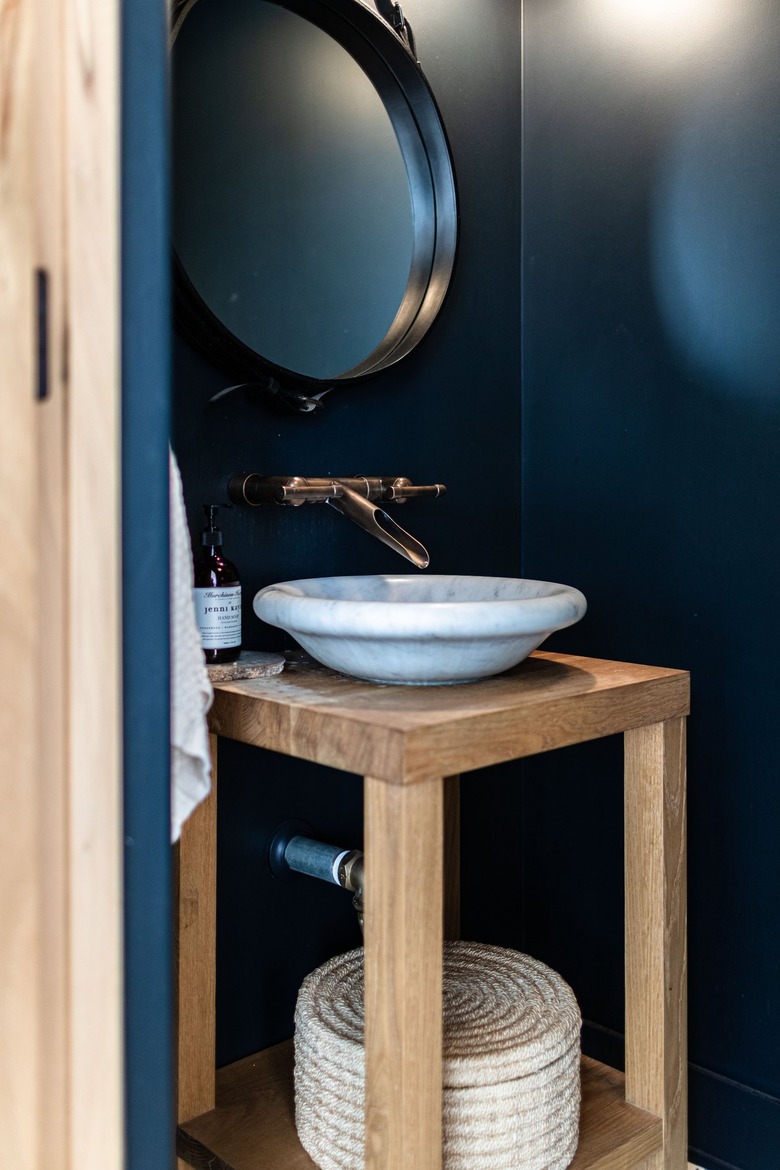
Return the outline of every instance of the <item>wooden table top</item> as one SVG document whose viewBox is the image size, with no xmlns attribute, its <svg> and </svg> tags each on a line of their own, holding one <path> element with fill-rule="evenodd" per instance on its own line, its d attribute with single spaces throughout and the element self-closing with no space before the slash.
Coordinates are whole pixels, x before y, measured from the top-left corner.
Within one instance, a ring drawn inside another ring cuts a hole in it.
<svg viewBox="0 0 780 1170">
<path fill-rule="evenodd" d="M 450 686 L 402 686 L 371 683 L 340 675 L 313 662 L 292 666 L 276 677 L 217 684 L 209 723 L 215 734 L 347 771 L 401 784 L 467 771 L 685 715 L 689 709 L 689 674 L 684 671 L 538 651 L 513 670 L 479 682 Z"/>
</svg>

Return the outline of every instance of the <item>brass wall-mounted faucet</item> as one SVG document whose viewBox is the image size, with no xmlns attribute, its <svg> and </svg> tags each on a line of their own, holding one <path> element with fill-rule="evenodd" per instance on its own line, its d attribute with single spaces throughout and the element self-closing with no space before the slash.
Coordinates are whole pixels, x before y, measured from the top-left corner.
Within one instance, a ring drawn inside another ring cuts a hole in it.
<svg viewBox="0 0 780 1170">
<path fill-rule="evenodd" d="M 425 547 L 405 530 L 380 505 L 376 501 L 400 503 L 422 496 L 440 497 L 447 490 L 443 484 L 415 485 L 406 477 L 336 477 L 316 478 L 265 476 L 255 473 L 238 473 L 228 483 L 228 494 L 234 504 L 256 506 L 272 503 L 293 506 L 309 502 L 325 502 L 350 519 L 366 531 L 420 568 L 427 568 L 430 558 Z"/>
</svg>

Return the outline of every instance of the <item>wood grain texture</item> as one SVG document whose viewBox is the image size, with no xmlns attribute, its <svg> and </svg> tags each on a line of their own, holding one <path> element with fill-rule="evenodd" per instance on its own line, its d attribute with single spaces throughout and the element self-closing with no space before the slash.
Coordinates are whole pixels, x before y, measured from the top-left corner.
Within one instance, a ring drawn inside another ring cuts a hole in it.
<svg viewBox="0 0 780 1170">
<path fill-rule="evenodd" d="M 460 775 L 445 777 L 444 784 L 444 938 L 450 940 L 459 940 L 461 936 L 461 826 Z"/>
<path fill-rule="evenodd" d="M 43 990 L 46 955 L 43 946 L 43 860 L 39 835 L 40 794 L 39 593 L 40 570 L 37 525 L 39 495 L 36 405 L 35 401 L 33 273 L 37 263 L 35 167 L 33 153 L 35 97 L 34 87 L 35 7 L 0 0 L 0 337 L 0 492 L 14 526 L 13 561 L 0 576 L 0 634 L 4 662 L 14 664 L 0 683 L 0 929 L 3 941 L 0 975 L 0 1125 L 3 1146 L 16 1165 L 38 1170 L 42 1148 L 45 1011 Z"/>
<path fill-rule="evenodd" d="M 211 735 L 212 773 L 212 789 L 209 797 L 196 808 L 183 826 L 178 847 L 177 918 L 178 1042 L 178 1119 L 183 1121 L 212 1110 L 215 1105 L 216 952 L 216 888 L 217 738 Z"/>
<path fill-rule="evenodd" d="M 70 590 L 67 585 L 71 547 L 67 484 L 68 397 L 65 294 L 68 262 L 64 221 L 65 153 L 60 112 L 64 101 L 64 5 L 36 0 L 36 48 L 34 61 L 36 102 L 34 139 L 36 184 L 42 206 L 36 218 L 37 268 L 48 273 L 47 398 L 37 403 L 39 469 L 37 527 L 39 550 L 39 711 L 45 712 L 45 734 L 39 737 L 41 802 L 38 837 L 46 859 L 43 873 L 41 943 L 46 949 L 43 990 L 45 1055 L 43 1061 L 47 1150 L 60 1150 L 63 1166 L 69 1158 L 70 1073 L 69 1068 L 69 839 L 69 655 L 73 652 L 68 639 Z"/>
<path fill-rule="evenodd" d="M 467 771 L 599 737 L 688 712 L 689 684 L 686 672 L 538 652 L 511 672 L 482 682 L 446 687 L 411 687 L 383 686 L 351 679 L 317 666 L 288 669 L 276 679 L 218 684 L 210 719 L 212 730 L 221 735 L 363 775 L 370 775 L 395 783 L 407 783 Z"/>
<path fill-rule="evenodd" d="M 443 930 L 443 780 L 433 780 L 413 786 L 395 786 L 367 776 L 365 783 L 366 920 L 365 933 L 366 1170 L 396 1170 L 400 1167 L 440 1170 L 442 1151 L 441 1125 Z"/>
<path fill-rule="evenodd" d="M 205 1116 L 193 1120 L 180 1127 L 178 1145 L 180 1156 L 199 1170 L 315 1170 L 315 1165 L 302 1149 L 295 1132 L 293 1098 L 293 1041 L 288 1041 L 220 1070 L 217 1076 L 217 1108 Z M 581 1132 L 579 1147 L 569 1170 L 626 1170 L 638 1167 L 661 1146 L 661 1120 L 625 1103 L 623 1074 L 583 1057 Z"/>
<path fill-rule="evenodd" d="M 587 1057 L 582 1057 L 582 1098 L 579 1146 L 569 1170 L 638 1170 L 649 1156 L 654 1156 L 662 1146 L 662 1125 L 658 1118 L 625 1102 L 624 1074 Z"/>
<path fill-rule="evenodd" d="M 71 1159 L 77 1170 L 105 1170 L 106 1165 L 121 1166 L 124 1158 L 122 893 L 120 447 L 120 222 L 119 213 L 120 141 L 120 0 L 62 0 L 65 15 L 63 44 L 65 88 L 62 116 L 67 148 L 64 190 L 66 247 L 65 314 L 68 325 L 67 421 L 66 447 L 69 563 L 68 570 L 68 608 L 69 882 Z"/>
<path fill-rule="evenodd" d="M 75 4 L 65 1 L 16 3 L 0 2 L 0 359 L 0 488 L 14 522 L 13 569 L 0 584 L 0 614 L 3 657 L 15 666 L 2 685 L 0 738 L 14 754 L 0 766 L 5 832 L 0 842 L 3 870 L 0 874 L 0 925 L 11 962 L 0 974 L 4 995 L 0 1023 L 0 1132 L 17 1165 L 58 1170 L 72 1166 L 82 1095 L 77 1079 L 80 1057 L 96 1045 L 92 1022 L 97 1008 L 111 996 L 111 1019 L 121 1021 L 115 942 L 120 936 L 120 902 L 114 897 L 106 917 L 99 897 L 87 899 L 73 876 L 90 866 L 90 893 L 117 889 L 119 838 L 115 801 L 105 821 L 100 797 L 90 800 L 86 790 L 118 792 L 118 769 L 107 762 L 86 774 L 74 770 L 72 745 L 78 737 L 81 694 L 72 685 L 74 655 L 79 653 L 79 669 L 96 678 L 118 658 L 117 626 L 102 629 L 100 644 L 74 648 L 71 629 L 84 599 L 74 590 L 72 490 L 73 459 L 89 455 L 77 446 L 70 384 L 64 356 L 68 314 L 73 332 L 80 327 L 82 303 L 69 304 L 68 274 L 85 262 L 69 233 L 65 172 L 75 162 L 65 106 L 68 80 L 74 61 L 63 47 Z M 89 1105 L 91 1115 L 111 1093 L 107 1127 L 117 1140 L 92 1152 L 92 1166 L 110 1150 L 121 1151 L 121 1060 L 116 1046 L 111 1052 L 111 1076 L 104 1077 Z M 47 274 L 47 398 L 38 400 L 36 273 Z M 108 947 L 114 983 L 106 983 L 90 1014 L 79 1010 L 80 962 L 90 977 Z M 116 462 L 112 449 L 95 451 L 91 475 L 105 477 L 106 498 L 115 500 Z M 89 713 L 98 725 L 109 703 L 113 717 L 97 736 L 118 743 L 117 692 L 107 687 L 103 707 Z M 106 848 L 84 849 L 83 822 L 88 812 L 95 840 L 108 833 Z M 93 932 L 94 954 L 73 945 L 81 923 Z M 99 587 L 109 598 L 118 596 L 117 572 L 100 578 Z M 117 378 L 103 382 L 100 390 L 113 407 L 118 400 Z M 106 1136 L 100 1121 L 86 1127 L 85 1141 Z M 117 544 L 116 524 L 97 535 L 110 548 Z M 119 228 L 114 214 L 95 227 L 115 236 Z M 104 143 L 83 143 L 110 167 Z M 111 335 L 100 342 L 111 353 Z M 95 385 L 78 387 L 88 397 Z M 99 1047 L 105 1054 L 112 1037 Z"/>
<path fill-rule="evenodd" d="M 213 1112 L 179 1126 L 177 1150 L 184 1163 L 203 1170 L 316 1170 L 316 1166 L 300 1145 L 294 1123 L 293 1078 L 293 1042 L 287 1041 L 220 1070 L 217 1079 L 217 1108 Z"/>
<path fill-rule="evenodd" d="M 625 738 L 626 1056 L 626 1087 L 629 1100 L 663 1118 L 665 1147 L 648 1165 L 648 1170 L 685 1170 L 687 1163 L 687 1020 L 685 719 L 679 718 L 628 732 Z"/>
<path fill-rule="evenodd" d="M 119 514 L 118 3 L 83 0 L 0 2 L 0 413 L 0 490 L 14 521 L 14 568 L 0 584 L 3 655 L 16 666 L 3 685 L 1 740 L 10 756 L 0 768 L 5 829 L 0 846 L 0 926 L 12 964 L 4 965 L 0 1033 L 0 1132 L 18 1167 L 82 1170 L 123 1164 L 119 543 Z M 48 398 L 37 401 L 35 270 L 48 274 Z"/>
</svg>

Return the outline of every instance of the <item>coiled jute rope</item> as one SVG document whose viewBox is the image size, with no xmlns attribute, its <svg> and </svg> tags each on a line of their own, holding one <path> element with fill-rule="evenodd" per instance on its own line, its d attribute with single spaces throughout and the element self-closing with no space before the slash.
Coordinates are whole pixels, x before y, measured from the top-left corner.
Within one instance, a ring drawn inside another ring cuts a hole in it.
<svg viewBox="0 0 780 1170">
<path fill-rule="evenodd" d="M 443 1048 L 443 1133 L 445 1170 L 565 1170 L 575 1155 L 578 1137 L 580 1097 L 580 1011 L 570 988 L 559 975 L 537 960 L 515 951 L 476 943 L 447 942 L 444 954 Z M 295 1107 L 297 1132 L 304 1148 L 322 1170 L 364 1170 L 364 1013 L 363 948 L 336 957 L 307 976 L 300 990 L 295 1015 Z"/>
</svg>

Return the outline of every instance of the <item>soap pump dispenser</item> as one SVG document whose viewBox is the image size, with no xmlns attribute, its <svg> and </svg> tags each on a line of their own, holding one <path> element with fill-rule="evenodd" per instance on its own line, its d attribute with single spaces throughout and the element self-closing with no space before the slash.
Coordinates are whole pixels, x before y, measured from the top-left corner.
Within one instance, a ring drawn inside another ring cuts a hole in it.
<svg viewBox="0 0 780 1170">
<path fill-rule="evenodd" d="M 194 580 L 194 598 L 197 622 L 201 637 L 205 659 L 208 664 L 231 662 L 238 659 L 241 649 L 241 585 L 236 567 L 222 555 L 222 534 L 216 525 L 217 505 L 204 505 L 206 524 L 201 535 L 202 555 L 195 567 Z"/>
</svg>

